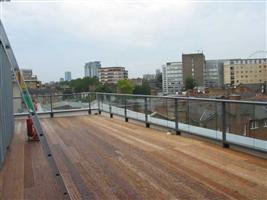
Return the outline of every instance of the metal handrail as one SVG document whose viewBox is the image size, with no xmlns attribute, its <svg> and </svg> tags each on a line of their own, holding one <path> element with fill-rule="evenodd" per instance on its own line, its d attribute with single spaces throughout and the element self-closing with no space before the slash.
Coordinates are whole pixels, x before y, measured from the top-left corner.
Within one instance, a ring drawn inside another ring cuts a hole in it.
<svg viewBox="0 0 267 200">
<path fill-rule="evenodd" d="M 88 111 L 89 116 L 93 111 L 97 111 L 100 115 L 102 111 L 109 113 L 111 118 L 113 117 L 113 114 L 118 115 L 124 117 L 126 122 L 130 119 L 139 120 L 141 119 L 136 119 L 127 114 L 128 110 L 128 106 L 131 98 L 138 98 L 144 101 L 144 119 L 140 121 L 145 122 L 146 127 L 148 128 L 152 125 L 164 126 L 165 125 L 155 124 L 147 119 L 149 115 L 147 104 L 148 104 L 148 100 L 154 98 L 159 99 L 172 100 L 175 106 L 175 127 L 174 129 L 177 135 L 180 135 L 185 130 L 180 129 L 179 125 L 179 119 L 178 106 L 179 100 L 187 102 L 191 101 L 216 103 L 221 106 L 221 122 L 222 126 L 221 132 L 222 136 L 221 141 L 223 147 L 229 147 L 229 144 L 235 144 L 226 139 L 227 132 L 226 127 L 227 119 L 226 115 L 227 113 L 227 109 L 226 105 L 231 103 L 236 104 L 240 104 L 258 106 L 267 106 L 267 102 L 251 101 L 238 100 L 218 99 L 205 98 L 189 97 L 179 97 L 164 96 L 144 95 L 124 94 L 112 93 L 90 92 L 86 92 L 82 93 L 62 94 L 40 95 L 35 95 L 38 97 L 49 97 L 48 104 L 50 103 L 51 109 L 48 111 L 38 113 L 41 114 L 50 114 L 51 118 L 54 117 L 54 114 L 61 113 L 66 113 L 82 111 Z M 88 102 L 88 107 L 80 109 L 71 108 L 71 109 L 54 110 L 53 105 L 53 97 L 63 96 L 79 96 L 81 95 L 88 95 L 89 98 L 84 103 Z M 112 96 L 122 97 L 122 107 L 124 114 L 114 113 L 113 108 L 111 101 Z M 102 96 L 106 96 L 106 104 L 109 108 L 107 110 L 103 109 L 103 100 Z M 93 102 L 92 95 L 96 96 L 94 100 L 97 106 L 92 109 L 91 104 Z M 13 116 L 23 116 L 22 112 L 21 114 L 17 113 Z M 20 98 L 22 97 L 14 97 L 14 99 Z M 261 150 L 253 148 L 255 150 L 261 151 Z M 245 146 L 245 144 L 242 145 Z"/>
<path fill-rule="evenodd" d="M 37 95 L 35 96 L 42 97 L 49 97 L 66 96 L 85 95 L 95 94 L 98 95 L 106 95 L 119 96 L 128 97 L 147 98 L 153 98 L 170 99 L 174 99 L 192 101 L 202 101 L 218 103 L 223 103 L 221 102 L 229 103 L 248 104 L 256 105 L 260 105 L 267 106 L 267 100 L 266 102 L 262 101 L 257 101 L 239 100 L 220 99 L 209 98 L 195 97 L 188 97 L 174 96 L 176 97 L 170 96 L 165 96 L 147 95 L 128 94 L 110 93 L 92 92 L 84 92 L 82 93 L 63 94 L 39 95 Z M 12 98 L 22 98 L 17 96 L 15 97 Z"/>
</svg>

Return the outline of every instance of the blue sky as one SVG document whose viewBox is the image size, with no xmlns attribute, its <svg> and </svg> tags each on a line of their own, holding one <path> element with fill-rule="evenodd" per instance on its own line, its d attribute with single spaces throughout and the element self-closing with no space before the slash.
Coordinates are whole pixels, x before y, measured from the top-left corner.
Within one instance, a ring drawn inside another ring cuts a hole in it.
<svg viewBox="0 0 267 200">
<path fill-rule="evenodd" d="M 140 77 L 145 73 L 153 73 L 165 63 L 171 61 L 181 61 L 181 53 L 189 53 L 203 51 L 207 59 L 228 58 L 246 58 L 252 53 L 259 50 L 266 50 L 266 1 L 255 2 L 243 1 L 220 1 L 216 3 L 209 1 L 195 1 L 134 0 L 70 1 L 32 1 L 14 0 L 10 2 L 1 3 L 0 16 L 7 32 L 14 51 L 21 68 L 32 68 L 42 81 L 58 81 L 60 77 L 64 77 L 64 71 L 71 71 L 74 78 L 83 77 L 83 67 L 86 61 L 100 60 L 103 66 L 125 66 L 129 71 L 129 77 Z"/>
</svg>

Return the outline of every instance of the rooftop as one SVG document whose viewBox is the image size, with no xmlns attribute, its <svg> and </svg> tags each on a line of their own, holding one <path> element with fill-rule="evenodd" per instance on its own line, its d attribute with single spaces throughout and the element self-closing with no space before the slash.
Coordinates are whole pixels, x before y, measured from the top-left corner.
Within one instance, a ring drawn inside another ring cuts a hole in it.
<svg viewBox="0 0 267 200">
<path fill-rule="evenodd" d="M 111 119 L 103 116 L 90 115 L 86 116 L 47 118 L 40 119 L 47 136 L 49 144 L 71 198 L 72 199 L 207 199 L 267 199 L 267 163 L 265 159 L 236 151 L 232 149 L 224 149 L 212 143 L 181 136 L 167 135 L 165 131 L 144 128 L 137 123 L 127 123 L 115 118 Z M 26 142 L 26 133 L 25 120 L 16 120 L 16 127 L 14 136 L 3 167 L 0 172 L 0 199 L 59 199 L 63 198 L 53 177 L 47 160 L 42 152 L 41 145 L 37 142 Z"/>
</svg>

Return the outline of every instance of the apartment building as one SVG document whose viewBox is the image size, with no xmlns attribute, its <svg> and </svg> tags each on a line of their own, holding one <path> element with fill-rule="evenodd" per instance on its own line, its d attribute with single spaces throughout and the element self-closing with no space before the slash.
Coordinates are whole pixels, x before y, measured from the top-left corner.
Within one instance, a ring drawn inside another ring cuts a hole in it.
<svg viewBox="0 0 267 200">
<path fill-rule="evenodd" d="M 182 62 L 169 62 L 162 66 L 162 84 L 163 94 L 174 94 L 182 90 L 183 88 L 183 66 Z"/>
<path fill-rule="evenodd" d="M 128 71 L 124 68 L 126 67 L 106 67 L 104 68 L 100 68 L 98 69 L 99 79 L 101 83 L 104 83 L 115 84 L 119 81 L 117 80 L 128 79 Z"/>
<path fill-rule="evenodd" d="M 182 54 L 183 75 L 183 82 L 185 83 L 186 78 L 191 77 L 192 77 L 198 86 L 204 86 L 204 71 L 205 61 L 205 57 L 203 53 L 195 53 L 191 54 Z"/>
<path fill-rule="evenodd" d="M 33 75 L 33 73 L 32 69 L 21 69 L 21 72 L 24 78 L 24 80 L 26 84 L 29 89 L 33 89 L 40 88 L 42 85 L 41 81 L 39 81 L 37 75 Z M 15 82 L 15 77 L 13 73 L 12 72 L 13 82 Z"/>
<path fill-rule="evenodd" d="M 87 77 L 99 77 L 98 71 L 100 67 L 101 69 L 101 62 L 99 61 L 92 61 L 94 62 L 89 62 L 85 64 L 84 69 L 84 76 Z"/>
<path fill-rule="evenodd" d="M 267 79 L 267 58 L 258 58 L 256 59 L 232 59 L 228 61 L 224 62 L 224 84 L 226 85 L 230 85 L 235 86 L 241 84 L 249 84 L 264 83 Z"/>
</svg>

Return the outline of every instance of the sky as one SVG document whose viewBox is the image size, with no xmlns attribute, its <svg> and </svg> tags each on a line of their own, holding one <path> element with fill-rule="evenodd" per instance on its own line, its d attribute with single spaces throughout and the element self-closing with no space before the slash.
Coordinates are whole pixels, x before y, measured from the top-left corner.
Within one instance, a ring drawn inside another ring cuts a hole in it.
<svg viewBox="0 0 267 200">
<path fill-rule="evenodd" d="M 86 1 L 42 0 L 37 1 L 11 0 L 11 2 L 0 2 L 0 17 L 4 25 L 20 68 L 31 68 L 42 82 L 58 81 L 60 77 L 64 77 L 64 71 L 71 71 L 73 78 L 84 77 L 84 63 L 91 61 L 101 61 L 103 67 L 116 66 L 123 66 L 128 69 L 130 78 L 139 77 L 146 73 L 153 73 L 167 62 L 174 62 L 181 61 L 182 53 L 192 53 L 203 52 L 206 59 L 233 58 L 247 58 L 253 53 L 260 50 L 267 50 L 266 33 L 267 35 L 266 1 L 190 1 L 168 0 L 96 0 Z"/>
</svg>

